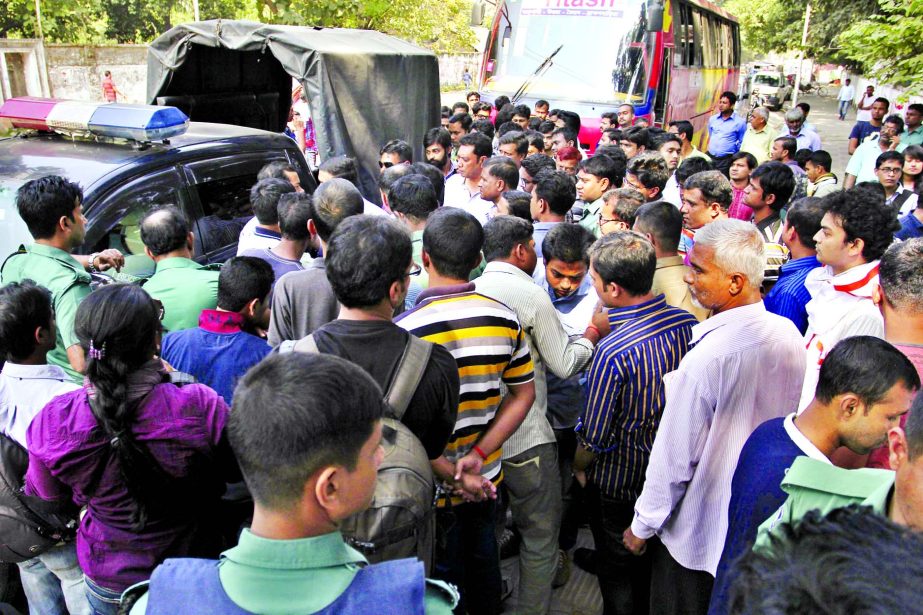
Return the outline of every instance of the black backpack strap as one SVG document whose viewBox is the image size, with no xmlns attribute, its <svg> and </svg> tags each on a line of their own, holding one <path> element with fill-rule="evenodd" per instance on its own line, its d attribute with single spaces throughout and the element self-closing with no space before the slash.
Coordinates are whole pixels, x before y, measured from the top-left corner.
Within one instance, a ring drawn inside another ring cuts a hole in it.
<svg viewBox="0 0 923 615">
<path fill-rule="evenodd" d="M 384 396 L 385 401 L 389 406 L 395 418 L 400 421 L 422 379 L 432 353 L 433 344 L 410 334 L 409 339 L 393 377 Z"/>
<path fill-rule="evenodd" d="M 911 196 L 915 194 L 912 190 L 905 190 L 898 195 L 892 202 L 890 206 L 895 212 L 899 212 L 900 209 L 903 205 Z"/>
</svg>

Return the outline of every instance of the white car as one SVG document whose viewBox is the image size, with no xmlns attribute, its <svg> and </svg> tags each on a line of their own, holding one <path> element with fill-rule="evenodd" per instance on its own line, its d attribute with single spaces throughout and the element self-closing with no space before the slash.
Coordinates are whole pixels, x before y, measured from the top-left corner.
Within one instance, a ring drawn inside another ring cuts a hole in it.
<svg viewBox="0 0 923 615">
<path fill-rule="evenodd" d="M 792 89 L 782 72 L 778 71 L 759 71 L 753 75 L 751 80 L 750 95 L 757 91 L 764 101 L 764 105 L 774 110 L 780 110 L 784 102 L 791 98 Z"/>
</svg>

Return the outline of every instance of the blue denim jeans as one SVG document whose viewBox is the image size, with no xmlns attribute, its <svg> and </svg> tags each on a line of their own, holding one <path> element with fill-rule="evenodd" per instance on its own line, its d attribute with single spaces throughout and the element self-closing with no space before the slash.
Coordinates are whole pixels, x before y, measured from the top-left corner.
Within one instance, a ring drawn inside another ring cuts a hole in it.
<svg viewBox="0 0 923 615">
<path fill-rule="evenodd" d="M 86 597 L 84 585 L 84 576 L 77 560 L 75 544 L 71 543 L 54 547 L 32 559 L 18 563 L 22 585 L 28 601 L 30 615 L 89 615 L 91 611 Z"/>
<path fill-rule="evenodd" d="M 489 500 L 481 503 L 467 503 L 437 510 L 437 524 L 439 529 L 434 570 L 434 577 L 454 584 L 460 591 L 461 599 L 455 610 L 455 614 L 495 615 L 501 613 L 501 576 L 499 562 L 499 551 L 495 528 L 495 501 Z"/>
<path fill-rule="evenodd" d="M 844 100 L 843 101 L 839 101 L 838 106 L 838 114 L 840 119 L 845 119 L 847 113 L 851 102 L 852 101 Z"/>
<path fill-rule="evenodd" d="M 92 582 L 89 578 L 85 578 L 85 586 L 86 594 L 91 610 L 92 615 L 117 615 L 120 604 L 121 596 L 122 592 L 118 592 L 105 588 L 99 586 Z"/>
</svg>

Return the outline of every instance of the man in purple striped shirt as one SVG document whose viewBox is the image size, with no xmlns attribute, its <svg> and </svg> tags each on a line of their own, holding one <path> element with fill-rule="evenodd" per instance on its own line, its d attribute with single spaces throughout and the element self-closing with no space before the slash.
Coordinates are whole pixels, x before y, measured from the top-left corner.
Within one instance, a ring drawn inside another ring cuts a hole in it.
<svg viewBox="0 0 923 615">
<path fill-rule="evenodd" d="M 691 348 L 675 372 L 665 375 L 666 404 L 648 465 L 643 489 L 635 505 L 634 519 L 622 538 L 627 549 L 640 556 L 651 538 L 652 556 L 651 612 L 660 615 L 706 613 L 727 529 L 732 474 L 742 447 L 752 431 L 765 420 L 785 415 L 797 402 L 806 359 L 801 337 L 791 321 L 765 311 L 760 292 L 765 260 L 765 249 L 759 232 L 753 225 L 737 220 L 719 220 L 700 229 L 690 255 L 690 268 L 685 277 L 696 302 L 713 311 L 713 316 L 692 328 Z"/>
</svg>

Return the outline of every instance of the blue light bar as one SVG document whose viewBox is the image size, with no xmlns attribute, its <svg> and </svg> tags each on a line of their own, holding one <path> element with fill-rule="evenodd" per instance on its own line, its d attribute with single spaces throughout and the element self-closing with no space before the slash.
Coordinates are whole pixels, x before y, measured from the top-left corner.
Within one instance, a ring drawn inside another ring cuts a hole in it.
<svg viewBox="0 0 923 615">
<path fill-rule="evenodd" d="M 176 107 L 161 107 L 155 106 L 114 103 L 100 106 L 93 114 L 89 124 L 90 131 L 96 134 L 139 141 L 155 141 L 167 139 L 184 133 L 188 128 L 189 118 Z"/>
</svg>

